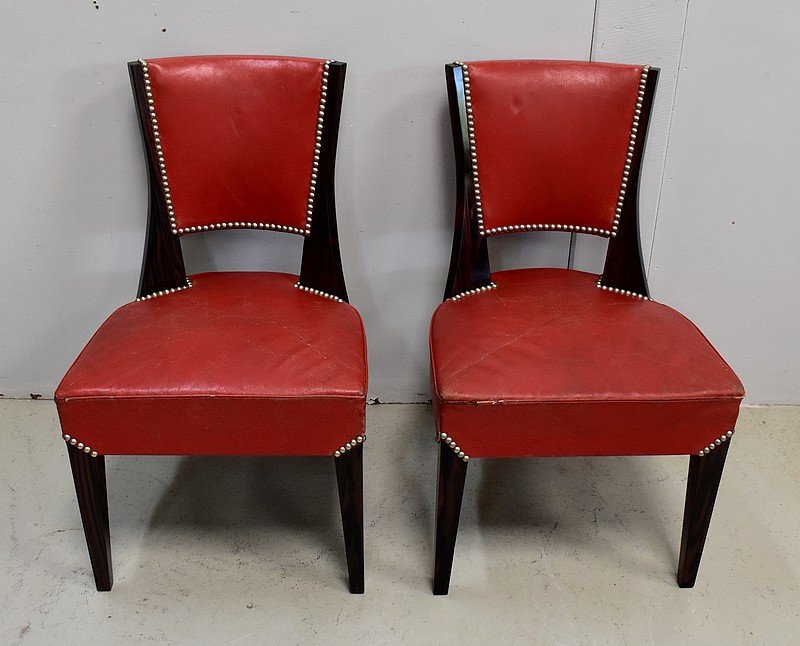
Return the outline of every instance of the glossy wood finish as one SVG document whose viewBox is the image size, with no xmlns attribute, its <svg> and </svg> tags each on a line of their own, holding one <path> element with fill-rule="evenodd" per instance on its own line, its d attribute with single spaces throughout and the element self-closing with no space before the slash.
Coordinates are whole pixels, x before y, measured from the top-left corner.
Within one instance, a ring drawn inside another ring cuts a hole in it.
<svg viewBox="0 0 800 646">
<path fill-rule="evenodd" d="M 110 591 L 113 583 L 109 521 L 104 456 L 93 457 L 67 443 L 67 448 L 77 496 L 80 513 L 96 585 L 98 591 Z"/>
<path fill-rule="evenodd" d="M 448 595 L 455 546 L 468 464 L 456 456 L 450 447 L 442 442 L 440 448 L 437 493 L 436 517 L 435 557 L 433 591 L 434 595 Z"/>
<path fill-rule="evenodd" d="M 466 117 L 466 100 L 464 92 L 463 71 L 459 65 L 449 64 L 445 67 L 451 125 L 454 146 L 456 167 L 456 205 L 454 227 L 454 233 L 449 272 L 444 295 L 445 300 L 457 294 L 491 283 L 488 249 L 486 237 L 479 235 L 478 220 L 475 204 L 472 167 Z"/>
<path fill-rule="evenodd" d="M 143 74 L 139 61 L 128 63 L 129 72 L 148 169 L 149 203 L 149 211 L 144 254 L 137 298 L 160 291 L 186 286 L 186 274 L 179 236 L 172 232 L 164 194 L 161 186 L 158 159 L 156 154 L 155 141 L 151 125 Z"/>
<path fill-rule="evenodd" d="M 312 218 L 311 232 L 304 242 L 300 276 L 300 281 L 302 285 L 329 293 L 347 301 L 348 299 L 342 266 L 338 235 L 335 202 L 335 166 L 340 118 L 346 68 L 346 64 L 341 62 L 332 62 L 329 66 L 328 84 L 322 135 L 322 146 L 320 156 L 314 207 Z"/>
<path fill-rule="evenodd" d="M 358 444 L 355 448 L 334 459 L 336 471 L 342 519 L 347 563 L 349 578 L 349 591 L 354 594 L 364 594 L 364 542 L 363 519 L 363 444 Z"/>
<path fill-rule="evenodd" d="M 628 181 L 617 235 L 609 240 L 602 278 L 603 285 L 649 296 L 647 281 L 642 256 L 639 228 L 639 182 L 647 130 L 658 80 L 659 69 L 651 67 L 648 73 L 644 93 L 637 136 L 635 140 Z"/>
<path fill-rule="evenodd" d="M 680 588 L 692 588 L 695 583 L 710 522 L 727 454 L 731 441 L 727 440 L 705 456 L 691 455 L 690 460 L 681 543 L 677 580 Z"/>
</svg>

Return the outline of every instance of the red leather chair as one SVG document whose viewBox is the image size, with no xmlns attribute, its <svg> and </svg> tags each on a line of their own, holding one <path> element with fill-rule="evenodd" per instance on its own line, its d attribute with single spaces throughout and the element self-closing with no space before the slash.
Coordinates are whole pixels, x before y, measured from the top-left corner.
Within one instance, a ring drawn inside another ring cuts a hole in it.
<svg viewBox="0 0 800 646">
<path fill-rule="evenodd" d="M 454 244 L 444 300 L 433 315 L 430 331 L 433 400 L 440 452 L 437 504 L 434 594 L 447 594 L 468 460 L 475 458 L 687 454 L 691 456 L 678 578 L 681 588 L 694 584 L 718 486 L 744 390 L 740 381 L 700 331 L 682 315 L 650 298 L 641 258 L 637 218 L 637 192 L 644 141 L 659 71 L 649 67 L 562 61 L 489 61 L 448 65 L 446 73 L 456 158 L 457 192 Z M 527 231 L 559 231 L 594 235 L 609 238 L 605 267 L 600 277 L 572 269 L 525 269 L 490 273 L 486 244 L 490 236 Z"/>
<path fill-rule="evenodd" d="M 334 166 L 346 64 L 303 58 L 217 56 L 144 60 L 128 64 L 149 169 L 150 211 L 138 298 L 115 311 L 91 338 L 56 390 L 56 403 L 71 463 L 81 515 L 98 590 L 111 590 L 112 576 L 104 455 L 299 455 L 335 457 L 351 593 L 364 591 L 362 492 L 362 464 L 367 376 L 365 337 L 359 313 L 348 304 L 338 242 L 334 197 Z M 186 276 L 180 238 L 193 232 L 247 228 L 296 234 L 304 237 L 300 276 L 268 272 L 217 272 Z"/>
</svg>

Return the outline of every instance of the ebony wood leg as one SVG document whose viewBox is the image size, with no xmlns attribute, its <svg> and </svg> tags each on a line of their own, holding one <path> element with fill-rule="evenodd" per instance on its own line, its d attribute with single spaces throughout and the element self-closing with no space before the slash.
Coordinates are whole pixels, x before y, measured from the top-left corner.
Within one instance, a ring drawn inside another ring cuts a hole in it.
<svg viewBox="0 0 800 646">
<path fill-rule="evenodd" d="M 93 457 L 67 443 L 68 452 L 83 526 L 97 589 L 99 591 L 110 591 L 113 583 L 108 508 L 104 456 Z"/>
<path fill-rule="evenodd" d="M 727 453 L 730 443 L 729 439 L 704 456 L 692 455 L 690 460 L 679 563 L 677 577 L 680 588 L 690 588 L 694 586 L 698 570 Z"/>
<path fill-rule="evenodd" d="M 351 594 L 364 594 L 364 542 L 363 519 L 363 444 L 358 444 L 355 448 L 334 459 L 336 470 L 349 578 L 349 587 Z"/>
<path fill-rule="evenodd" d="M 458 458 L 449 446 L 441 442 L 438 475 L 436 522 L 435 555 L 433 595 L 444 595 L 448 593 L 462 500 L 467 468 L 467 463 Z"/>
</svg>

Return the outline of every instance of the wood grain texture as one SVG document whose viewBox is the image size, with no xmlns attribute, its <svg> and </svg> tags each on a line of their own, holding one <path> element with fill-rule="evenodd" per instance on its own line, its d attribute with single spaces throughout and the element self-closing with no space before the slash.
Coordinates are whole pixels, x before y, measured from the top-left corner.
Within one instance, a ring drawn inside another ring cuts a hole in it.
<svg viewBox="0 0 800 646">
<path fill-rule="evenodd" d="M 332 294 L 348 302 L 348 297 L 343 272 L 338 234 L 335 200 L 335 166 L 340 118 L 346 68 L 346 64 L 341 62 L 332 62 L 329 67 L 328 85 L 322 135 L 322 143 L 311 228 L 311 233 L 305 239 L 301 266 L 300 281 L 302 285 Z"/>
<path fill-rule="evenodd" d="M 649 291 L 642 256 L 639 229 L 639 183 L 647 130 L 658 80 L 659 70 L 652 67 L 647 77 L 639 121 L 639 126 L 630 165 L 630 170 L 617 235 L 609 240 L 605 264 L 602 274 L 602 281 L 604 286 L 626 290 L 649 297 Z"/>
<path fill-rule="evenodd" d="M 164 290 L 183 287 L 187 284 L 186 273 L 179 236 L 172 232 L 165 199 L 161 184 L 155 140 L 150 119 L 143 73 L 139 61 L 127 63 L 141 132 L 144 150 L 147 162 L 149 194 L 149 208 L 145 247 L 137 297 L 141 297 Z"/>
<path fill-rule="evenodd" d="M 449 446 L 441 441 L 439 460 L 437 490 L 436 515 L 435 554 L 433 595 L 444 595 L 448 594 L 464 488 L 468 463 L 458 458 Z"/>
<path fill-rule="evenodd" d="M 677 579 L 680 588 L 690 588 L 694 586 L 696 579 L 727 454 L 731 441 L 727 440 L 705 456 L 691 455 L 690 460 Z"/>
<path fill-rule="evenodd" d="M 479 234 L 478 221 L 474 196 L 472 169 L 466 118 L 466 100 L 464 92 L 463 71 L 459 65 L 448 64 L 445 68 L 450 117 L 455 155 L 456 197 L 453 243 L 444 299 L 480 286 L 487 286 L 491 283 L 487 239 Z"/>
<path fill-rule="evenodd" d="M 364 539 L 363 516 L 363 443 L 359 443 L 356 447 L 334 459 L 336 471 L 343 527 L 349 581 L 349 589 L 352 594 L 363 594 L 365 589 L 364 576 Z"/>
<path fill-rule="evenodd" d="M 66 444 L 68 453 L 82 522 L 96 585 L 98 591 L 110 591 L 113 584 L 112 562 L 104 456 L 92 457 L 74 446 Z"/>
</svg>

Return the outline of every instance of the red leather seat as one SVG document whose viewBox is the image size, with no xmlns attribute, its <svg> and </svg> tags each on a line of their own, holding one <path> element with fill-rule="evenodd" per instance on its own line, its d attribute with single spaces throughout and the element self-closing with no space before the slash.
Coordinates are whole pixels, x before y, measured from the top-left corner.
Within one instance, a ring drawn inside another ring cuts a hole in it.
<svg viewBox="0 0 800 646">
<path fill-rule="evenodd" d="M 737 377 L 693 323 L 676 311 L 658 303 L 596 288 L 597 276 L 569 269 L 525 269 L 492 273 L 497 288 L 440 304 L 431 321 L 430 342 L 437 430 L 450 436 L 468 457 L 492 457 L 645 454 L 695 454 L 734 426 L 744 389 Z"/>
<path fill-rule="evenodd" d="M 365 335 L 359 314 L 351 305 L 295 288 L 298 277 L 280 273 L 218 272 L 192 276 L 193 287 L 162 298 L 132 302 L 119 308 L 104 322 L 67 373 L 55 393 L 63 430 L 100 454 L 183 454 L 330 455 L 363 432 L 367 373 Z"/>
</svg>

